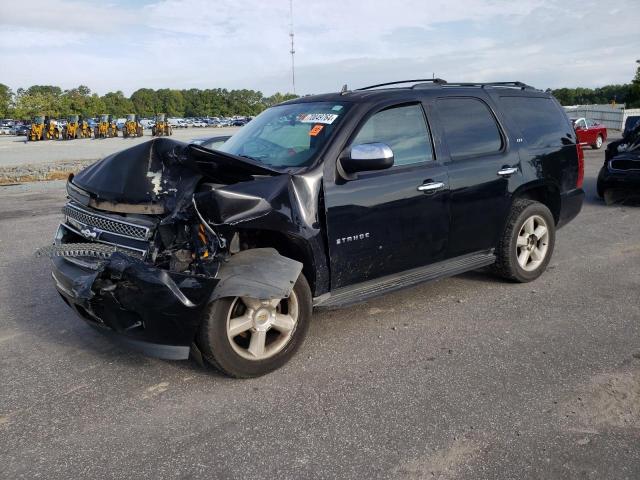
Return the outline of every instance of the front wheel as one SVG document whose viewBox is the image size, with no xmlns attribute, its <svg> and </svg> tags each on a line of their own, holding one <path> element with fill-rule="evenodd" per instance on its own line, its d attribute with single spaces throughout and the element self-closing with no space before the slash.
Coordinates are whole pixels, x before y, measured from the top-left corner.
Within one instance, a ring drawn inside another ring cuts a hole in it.
<svg viewBox="0 0 640 480">
<path fill-rule="evenodd" d="M 205 359 L 211 364 L 227 375 L 238 378 L 247 378 L 260 376 L 281 367 L 292 357 L 304 341 L 310 322 L 312 310 L 312 300 L 309 286 L 302 273 L 288 298 L 264 301 L 248 297 L 236 297 L 219 299 L 211 304 L 198 334 L 197 342 Z"/>
<path fill-rule="evenodd" d="M 504 232 L 496 250 L 497 261 L 493 268 L 499 275 L 507 279 L 523 283 L 535 280 L 544 272 L 551 258 L 555 243 L 555 221 L 549 209 L 543 204 L 531 200 L 515 199 Z"/>
</svg>

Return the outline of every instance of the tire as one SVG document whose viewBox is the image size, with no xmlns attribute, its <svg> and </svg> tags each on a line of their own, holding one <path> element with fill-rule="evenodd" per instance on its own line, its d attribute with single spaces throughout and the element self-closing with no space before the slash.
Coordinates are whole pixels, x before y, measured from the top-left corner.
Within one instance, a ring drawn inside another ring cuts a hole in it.
<svg viewBox="0 0 640 480">
<path fill-rule="evenodd" d="M 555 243 L 555 221 L 549 209 L 544 205 L 535 201 L 523 199 L 516 199 L 513 203 L 503 234 L 496 249 L 497 260 L 493 268 L 494 272 L 506 279 L 522 283 L 530 282 L 536 279 L 544 272 L 548 265 L 552 255 Z M 542 226 L 546 232 L 536 234 Z"/>
<path fill-rule="evenodd" d="M 602 199 L 604 198 L 604 175 L 606 167 L 603 166 L 600 171 L 597 178 L 596 189 L 597 196 Z"/>
<path fill-rule="evenodd" d="M 597 150 L 601 148 L 603 146 L 604 142 L 603 136 L 599 134 L 597 137 L 596 141 L 597 142 L 590 146 L 592 147 L 592 148 Z"/>
<path fill-rule="evenodd" d="M 271 317 L 263 314 L 274 307 L 265 305 L 256 300 L 237 297 L 219 299 L 209 306 L 197 336 L 197 343 L 206 361 L 226 375 L 237 378 L 249 378 L 263 375 L 281 367 L 294 355 L 303 342 L 309 327 L 312 311 L 312 299 L 310 289 L 305 277 L 301 274 L 294 286 L 292 294 L 289 299 L 281 300 L 277 308 L 282 317 L 297 318 L 293 323 L 293 329 L 284 334 L 279 328 L 268 325 L 261 328 L 264 333 L 260 334 L 259 322 Z M 245 319 L 245 329 L 232 339 L 228 330 L 230 320 L 237 317 Z M 262 337 L 262 358 L 252 359 L 253 355 L 250 351 L 254 337 L 259 345 Z M 251 311 L 248 305 L 256 302 L 258 307 Z M 285 314 L 285 308 L 291 308 Z M 258 315 L 249 315 L 253 311 Z"/>
</svg>

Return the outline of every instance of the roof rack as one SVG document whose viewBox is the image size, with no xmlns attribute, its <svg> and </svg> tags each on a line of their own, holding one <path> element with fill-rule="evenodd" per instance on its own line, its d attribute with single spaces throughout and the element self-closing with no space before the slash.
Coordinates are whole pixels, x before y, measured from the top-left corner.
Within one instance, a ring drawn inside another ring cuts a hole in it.
<svg viewBox="0 0 640 480">
<path fill-rule="evenodd" d="M 447 84 L 446 80 L 438 78 L 432 78 L 430 79 L 417 79 L 397 81 L 389 82 L 373 85 L 368 86 L 356 89 L 359 91 L 368 90 L 380 87 L 401 84 L 410 83 L 414 83 L 418 84 L 428 82 L 435 84 Z"/>
<path fill-rule="evenodd" d="M 460 87 L 474 86 L 482 88 L 489 87 L 499 87 L 518 88 L 523 90 L 528 89 L 535 90 L 535 87 L 531 86 L 519 81 L 510 81 L 506 82 L 475 82 L 463 83 L 465 82 L 457 83 L 447 83 L 447 86 L 462 86 Z"/>
</svg>

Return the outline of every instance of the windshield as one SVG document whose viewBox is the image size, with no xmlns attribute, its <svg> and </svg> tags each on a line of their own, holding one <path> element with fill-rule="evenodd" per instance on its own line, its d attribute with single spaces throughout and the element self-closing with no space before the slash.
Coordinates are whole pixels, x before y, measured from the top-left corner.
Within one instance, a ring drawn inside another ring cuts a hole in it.
<svg viewBox="0 0 640 480">
<path fill-rule="evenodd" d="M 71 122 L 78 122 L 78 115 L 72 115 L 68 117 L 68 121 Z"/>
<path fill-rule="evenodd" d="M 219 151 L 253 159 L 269 166 L 284 168 L 310 165 L 315 156 L 323 147 L 334 130 L 341 121 L 349 107 L 347 103 L 329 102 L 310 102 L 277 106 L 267 109 L 248 123 L 227 141 L 218 147 Z"/>
<path fill-rule="evenodd" d="M 108 115 L 101 115 L 100 118 L 100 122 L 108 122 Z"/>
<path fill-rule="evenodd" d="M 135 121 L 135 114 L 130 114 L 128 115 L 127 116 L 127 121 Z"/>
<path fill-rule="evenodd" d="M 42 116 L 36 116 L 34 120 L 34 123 L 38 125 L 43 124 L 44 122 L 44 117 Z"/>
</svg>

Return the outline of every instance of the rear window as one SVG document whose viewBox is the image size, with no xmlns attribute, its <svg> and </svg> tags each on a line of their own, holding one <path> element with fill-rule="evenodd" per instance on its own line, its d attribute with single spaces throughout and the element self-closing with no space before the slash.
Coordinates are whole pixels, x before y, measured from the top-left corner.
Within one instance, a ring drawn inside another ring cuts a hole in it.
<svg viewBox="0 0 640 480">
<path fill-rule="evenodd" d="M 502 138 L 497 124 L 488 106 L 483 102 L 474 98 L 460 98 L 452 97 L 448 98 L 438 99 L 437 104 L 438 116 L 444 132 L 450 155 L 453 160 L 466 157 L 496 153 L 502 149 Z"/>
<path fill-rule="evenodd" d="M 565 115 L 551 98 L 539 97 L 505 96 L 500 98 L 509 117 L 513 119 L 530 147 L 537 148 L 560 146 L 566 143 L 567 138 L 573 138 L 573 133 Z"/>
</svg>

